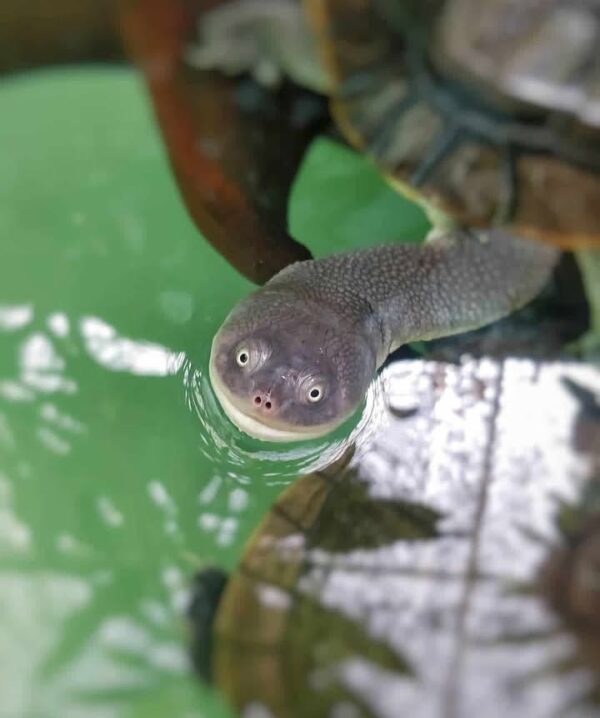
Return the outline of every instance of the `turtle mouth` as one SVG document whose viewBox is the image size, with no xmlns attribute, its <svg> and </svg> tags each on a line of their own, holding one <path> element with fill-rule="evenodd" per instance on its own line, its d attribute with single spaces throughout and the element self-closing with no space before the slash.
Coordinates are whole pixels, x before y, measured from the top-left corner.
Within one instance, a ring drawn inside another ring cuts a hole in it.
<svg viewBox="0 0 600 718">
<path fill-rule="evenodd" d="M 274 442 L 286 442 L 303 441 L 320 437 L 328 433 L 336 427 L 339 422 L 307 427 L 294 425 L 272 419 L 268 422 L 255 414 L 251 405 L 236 397 L 228 389 L 221 380 L 211 358 L 209 365 L 209 376 L 213 391 L 222 409 L 231 422 L 241 431 L 252 437 L 263 441 Z"/>
</svg>

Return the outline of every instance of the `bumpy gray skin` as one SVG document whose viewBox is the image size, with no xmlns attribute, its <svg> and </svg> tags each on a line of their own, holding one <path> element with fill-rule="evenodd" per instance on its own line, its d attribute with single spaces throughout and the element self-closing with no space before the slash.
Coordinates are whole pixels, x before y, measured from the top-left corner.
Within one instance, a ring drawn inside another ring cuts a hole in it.
<svg viewBox="0 0 600 718">
<path fill-rule="evenodd" d="M 286 441 L 321 436 L 343 422 L 360 404 L 376 371 L 391 351 L 407 342 L 428 339 L 474 329 L 506 315 L 528 302 L 543 288 L 560 254 L 551 246 L 515 237 L 499 230 L 475 233 L 454 231 L 422 245 L 395 244 L 335 255 L 327 258 L 297 263 L 280 272 L 261 288 L 240 302 L 228 317 L 213 341 L 210 366 L 213 388 L 227 414 L 243 431 L 263 440 Z M 307 395 L 314 386 L 321 390 L 321 398 L 315 402 Z M 246 367 L 237 364 L 240 351 L 249 355 Z"/>
</svg>

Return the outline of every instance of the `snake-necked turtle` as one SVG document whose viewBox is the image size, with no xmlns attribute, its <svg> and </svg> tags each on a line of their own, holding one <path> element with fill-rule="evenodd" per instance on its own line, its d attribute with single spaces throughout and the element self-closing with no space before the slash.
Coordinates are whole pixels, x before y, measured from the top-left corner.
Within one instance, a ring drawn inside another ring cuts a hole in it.
<svg viewBox="0 0 600 718">
<path fill-rule="evenodd" d="M 356 453 L 347 469 L 337 465 L 299 478 L 284 491 L 250 538 L 229 581 L 214 568 L 198 576 L 192 610 L 197 664 L 245 718 L 415 718 L 470 717 L 594 718 L 600 698 L 600 585 L 598 581 L 598 469 L 600 465 L 599 374 L 592 366 L 512 359 L 499 363 L 486 359 L 457 366 L 421 360 L 391 363 L 382 374 L 386 393 L 391 399 L 389 424 Z M 588 412 L 589 396 L 597 408 Z M 565 624 L 549 605 L 565 616 Z"/>
<path fill-rule="evenodd" d="M 587 0 L 562 2 L 531 0 L 306 0 L 302 6 L 289 0 L 220 2 L 201 18 L 201 43 L 189 56 L 194 63 L 236 73 L 248 69 L 262 82 L 274 82 L 282 72 L 329 93 L 334 118 L 348 142 L 371 156 L 394 185 L 426 206 L 435 227 L 434 238 L 421 247 L 394 245 L 293 264 L 235 307 L 214 339 L 210 364 L 211 383 L 225 411 L 240 429 L 258 438 L 279 442 L 320 436 L 340 424 L 356 409 L 377 369 L 393 349 L 406 342 L 458 333 L 491 322 L 528 302 L 542 288 L 558 257 L 554 244 L 570 248 L 598 245 L 600 236 L 600 8 Z M 596 305 L 598 253 L 591 249 L 584 264 L 591 304 Z M 322 65 L 314 58 L 314 44 L 319 47 Z"/>
</svg>

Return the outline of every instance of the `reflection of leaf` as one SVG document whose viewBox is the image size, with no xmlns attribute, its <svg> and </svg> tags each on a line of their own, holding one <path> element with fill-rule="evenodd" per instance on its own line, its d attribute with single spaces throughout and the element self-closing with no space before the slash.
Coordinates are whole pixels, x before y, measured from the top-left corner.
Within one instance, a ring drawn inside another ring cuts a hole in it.
<svg viewBox="0 0 600 718">
<path fill-rule="evenodd" d="M 431 538 L 436 535 L 435 524 L 440 515 L 427 507 L 406 502 L 370 498 L 366 484 L 357 480 L 353 472 L 345 468 L 343 461 L 334 468 L 301 478 L 284 492 L 255 532 L 239 568 L 232 576 L 221 599 L 214 629 L 216 636 L 212 667 L 216 681 L 239 707 L 260 702 L 277 716 L 326 716 L 334 705 L 348 701 L 349 689 L 347 673 L 350 665 L 359 658 L 369 670 L 407 679 L 411 676 L 410 667 L 399 651 L 382 638 L 375 637 L 365 624 L 323 604 L 317 595 L 303 591 L 299 585 L 308 559 L 305 550 L 313 547 L 338 552 L 383 546 L 395 541 Z M 376 715 L 358 693 L 352 700 L 356 715 L 368 717 Z M 206 635 L 206 608 L 201 600 L 202 611 L 196 643 Z"/>
<path fill-rule="evenodd" d="M 572 673 L 577 665 L 600 674 L 592 655 L 597 643 L 556 622 L 536 590 L 536 572 L 550 547 L 548 541 L 558 504 L 584 488 L 584 471 L 591 472 L 590 447 L 600 448 L 599 426 L 581 415 L 560 379 L 565 373 L 595 384 L 599 376 L 591 369 L 580 365 L 474 362 L 457 366 L 411 361 L 388 365 L 382 378 L 391 397 L 401 396 L 401 406 L 417 406 L 419 411 L 393 419 L 369 449 L 358 451 L 353 466 L 303 476 L 282 494 L 249 541 L 241 564 L 226 587 L 216 619 L 215 681 L 238 706 L 261 703 L 276 716 L 300 718 L 329 715 L 335 705 L 348 704 L 359 716 L 436 715 L 442 700 L 446 712 L 455 716 L 475 715 L 485 695 L 486 717 L 503 718 L 511 714 L 551 718 L 577 705 L 584 711 L 594 710 L 591 694 L 583 694 Z M 574 426 L 581 431 L 581 421 L 590 440 L 584 446 L 572 442 Z M 569 637 L 578 641 L 577 651 L 565 655 Z"/>
<path fill-rule="evenodd" d="M 441 514 L 422 504 L 391 499 L 382 499 L 370 497 L 367 483 L 359 481 L 350 473 L 337 483 L 328 496 L 317 521 L 310 533 L 311 543 L 326 551 L 337 552 L 365 549 L 372 549 L 387 545 L 395 541 L 432 539 L 437 535 L 436 526 Z"/>
<path fill-rule="evenodd" d="M 536 669 L 524 672 L 519 678 L 514 681 L 514 687 L 523 690 L 535 688 L 536 684 L 552 683 L 562 676 L 567 680 L 579 670 L 588 672 L 591 667 L 595 672 L 600 672 L 600 649 L 597 636 L 579 636 L 574 650 L 561 658 L 552 658 Z M 566 636 L 565 628 L 556 627 L 553 631 L 534 633 L 525 633 L 521 635 L 506 636 L 500 641 L 491 642 L 490 647 L 504 645 L 512 646 L 516 648 L 538 645 L 542 648 L 545 643 L 551 649 L 551 642 Z M 563 715 L 569 715 L 571 710 L 578 709 L 584 711 L 591 706 L 600 706 L 600 680 L 593 680 L 588 682 L 581 692 L 563 705 L 559 718 Z"/>
<path fill-rule="evenodd" d="M 348 619 L 337 611 L 329 610 L 320 603 L 307 598 L 296 600 L 285 637 L 287 658 L 286 663 L 286 678 L 290 685 L 288 703 L 292 705 L 304 697 L 303 714 L 308 715 L 326 715 L 329 709 L 346 698 L 349 689 L 341 681 L 339 671 L 344 662 L 358 657 L 372 666 L 400 677 L 414 677 L 406 660 L 384 640 L 375 639 L 361 622 Z M 305 678 L 314 686 L 313 690 L 306 691 Z M 364 715 L 373 715 L 363 704 Z M 361 705 L 360 696 L 357 696 L 356 704 Z"/>
<path fill-rule="evenodd" d="M 62 635 L 58 643 L 47 657 L 41 669 L 41 674 L 44 680 L 50 680 L 58 672 L 64 670 L 65 665 L 70 665 L 82 654 L 91 638 L 96 632 L 99 626 L 98 617 L 99 606 L 110 606 L 113 611 L 119 599 L 119 586 L 111 582 L 107 584 L 94 587 L 89 601 L 76 614 L 71 616 L 65 627 Z"/>
<path fill-rule="evenodd" d="M 597 512 L 598 481 L 595 475 L 585 484 L 577 501 L 557 500 L 559 508 L 553 520 L 559 535 L 558 543 L 524 531 L 523 535 L 544 546 L 546 555 L 534 580 L 508 589 L 507 595 L 533 597 L 540 594 L 556 613 L 557 623 L 542 630 L 506 634 L 488 642 L 490 647 L 504 644 L 525 647 L 546 644 L 550 649 L 553 642 L 570 637 L 573 641 L 567 653 L 549 658 L 544 664 L 524 673 L 515 684 L 524 688 L 553 680 L 560 676 L 567 678 L 582 669 L 593 672 L 587 688 L 563 706 L 565 716 L 572 710 L 584 710 L 591 705 L 600 705 L 600 589 L 597 580 L 600 563 L 600 516 Z M 586 411 L 587 420 L 596 421 L 595 414 Z M 573 382 L 563 382 L 568 390 L 572 390 Z M 594 570 L 597 581 L 594 588 L 593 580 Z"/>
<path fill-rule="evenodd" d="M 565 386 L 573 396 L 578 400 L 582 412 L 587 415 L 587 418 L 600 422 L 600 399 L 596 393 L 587 387 L 579 383 L 568 377 L 564 377 L 562 381 Z"/>
<path fill-rule="evenodd" d="M 411 671 L 403 657 L 383 640 L 374 639 L 360 622 L 354 621 L 310 598 L 262 583 L 259 576 L 250 576 L 245 573 L 233 576 L 220 611 L 234 615 L 220 615 L 217 627 L 218 638 L 213 659 L 216 680 L 237 706 L 245 706 L 259 702 L 265 705 L 279 718 L 290 716 L 326 716 L 333 705 L 348 700 L 348 689 L 343 680 L 344 664 L 358 656 L 368 665 L 400 677 L 410 677 Z M 358 696 L 353 703 L 365 718 L 374 715 Z M 277 607 L 265 599 L 270 590 L 280 598 Z M 244 623 L 235 620 L 238 610 L 244 611 Z"/>
<path fill-rule="evenodd" d="M 120 573 L 109 581 L 95 584 L 88 579 L 88 583 L 92 588 L 89 599 L 78 612 L 74 613 L 65 624 L 62 635 L 42 666 L 41 671 L 44 680 L 49 681 L 59 672 L 64 670 L 65 666 L 74 665 L 87 649 L 92 641 L 98 638 L 103 625 L 116 617 L 131 615 L 132 609 L 131 603 L 136 601 L 137 576 Z M 160 638 L 160 632 L 154 624 L 141 616 L 137 616 L 136 620 L 149 635 L 154 634 L 155 639 Z M 105 621 L 99 620 L 101 615 L 105 615 Z"/>
</svg>

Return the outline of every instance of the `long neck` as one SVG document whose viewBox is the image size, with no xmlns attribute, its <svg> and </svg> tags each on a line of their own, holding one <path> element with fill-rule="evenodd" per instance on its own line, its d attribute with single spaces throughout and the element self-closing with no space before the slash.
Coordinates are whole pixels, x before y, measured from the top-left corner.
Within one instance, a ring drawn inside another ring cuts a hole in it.
<svg viewBox="0 0 600 718">
<path fill-rule="evenodd" d="M 430 339 L 477 328 L 508 314 L 531 300 L 545 284 L 559 256 L 559 251 L 549 245 L 519 238 L 498 229 L 478 233 L 454 232 L 421 245 L 395 244 L 336 255 L 322 259 L 295 264 L 279 273 L 267 286 L 287 287 L 304 299 L 309 299 L 335 310 L 343 321 L 377 323 L 377 356 L 381 362 L 389 351 L 409 341 Z"/>
</svg>

